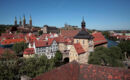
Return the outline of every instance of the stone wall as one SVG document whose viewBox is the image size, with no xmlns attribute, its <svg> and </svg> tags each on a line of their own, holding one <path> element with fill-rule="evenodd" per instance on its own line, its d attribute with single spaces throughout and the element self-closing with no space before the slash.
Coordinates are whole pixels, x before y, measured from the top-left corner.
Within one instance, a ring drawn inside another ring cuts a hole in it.
<svg viewBox="0 0 130 80">
<path fill-rule="evenodd" d="M 67 46 L 63 43 L 59 43 L 59 50 L 62 51 L 67 50 Z"/>
<path fill-rule="evenodd" d="M 69 53 L 69 62 L 73 62 L 71 61 L 76 60 L 78 63 L 78 54 L 75 49 L 74 46 L 72 46 Z"/>
<path fill-rule="evenodd" d="M 80 43 L 83 48 L 85 51 L 86 53 L 88 50 L 88 39 L 74 39 L 74 43 Z"/>
</svg>

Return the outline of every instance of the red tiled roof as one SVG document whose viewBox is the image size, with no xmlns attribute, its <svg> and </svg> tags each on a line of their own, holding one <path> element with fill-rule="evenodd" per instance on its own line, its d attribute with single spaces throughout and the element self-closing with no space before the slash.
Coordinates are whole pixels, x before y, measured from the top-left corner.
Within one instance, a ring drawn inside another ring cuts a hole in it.
<svg viewBox="0 0 130 80">
<path fill-rule="evenodd" d="M 46 37 L 49 38 L 53 35 L 53 36 L 57 33 L 50 33 L 52 34 L 45 33 L 47 34 L 43 34 L 40 36 L 40 40 L 45 40 Z"/>
<path fill-rule="evenodd" d="M 39 40 L 35 41 L 36 48 L 37 47 L 44 47 L 48 45 L 48 42 L 46 41 Z"/>
<path fill-rule="evenodd" d="M 26 35 L 28 41 L 32 43 L 33 42 L 37 40 L 35 35 L 31 33 L 30 33 Z"/>
<path fill-rule="evenodd" d="M 48 41 L 48 45 L 51 45 L 53 43 L 54 39 L 55 38 L 49 38 Z"/>
<path fill-rule="evenodd" d="M 48 41 L 39 40 L 35 41 L 36 47 L 40 47 L 49 46 L 52 44 L 55 39 L 53 38 L 49 38 Z"/>
<path fill-rule="evenodd" d="M 7 39 L 1 42 L 2 45 L 6 45 L 13 44 L 19 42 L 27 42 L 23 39 Z"/>
<path fill-rule="evenodd" d="M 101 32 L 96 32 L 92 33 L 92 34 L 94 38 L 93 41 L 94 41 L 94 45 L 103 44 L 101 43 L 106 43 L 107 41 L 104 36 L 103 36 Z"/>
<path fill-rule="evenodd" d="M 12 34 L 6 33 L 2 33 L 1 36 L 2 38 L 11 39 L 15 36 Z"/>
<path fill-rule="evenodd" d="M 78 30 L 61 30 L 61 35 L 65 36 L 66 37 L 72 37 L 72 38 L 80 31 Z"/>
<path fill-rule="evenodd" d="M 129 80 L 130 78 L 130 69 L 115 68 L 109 67 L 99 66 L 95 65 L 79 64 L 75 61 L 72 62 L 67 64 L 66 64 L 60 67 L 54 69 L 48 72 L 42 74 L 32 79 L 35 80 Z"/>
<path fill-rule="evenodd" d="M 27 48 L 25 49 L 23 54 L 26 55 L 30 54 L 34 54 L 34 48 Z"/>
<path fill-rule="evenodd" d="M 58 36 L 60 37 L 53 38 L 55 39 L 57 43 L 64 43 L 65 42 L 65 38 L 62 36 Z"/>
<path fill-rule="evenodd" d="M 78 63 L 69 63 L 67 64 L 66 64 L 62 66 L 52 70 L 53 71 L 47 72 L 45 73 L 40 75 L 33 79 L 31 80 L 79 80 L 78 77 L 79 71 L 79 67 Z"/>
<path fill-rule="evenodd" d="M 14 38 L 16 39 L 19 38 L 23 38 L 24 40 L 25 36 L 25 35 L 21 33 L 19 34 L 14 34 Z"/>
<path fill-rule="evenodd" d="M 14 51 L 8 48 L 4 49 L 6 48 L 0 48 L 0 55 L 4 53 L 5 50 L 8 50 L 12 55 L 14 52 Z"/>
<path fill-rule="evenodd" d="M 75 49 L 79 55 L 80 54 L 85 53 L 85 51 L 81 45 L 80 43 L 75 43 L 77 44 L 74 44 Z"/>
</svg>

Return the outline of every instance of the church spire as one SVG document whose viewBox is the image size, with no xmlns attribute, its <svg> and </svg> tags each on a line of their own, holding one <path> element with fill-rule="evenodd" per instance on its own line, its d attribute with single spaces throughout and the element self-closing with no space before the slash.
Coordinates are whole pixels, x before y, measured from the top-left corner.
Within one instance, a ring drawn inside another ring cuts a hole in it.
<svg viewBox="0 0 130 80">
<path fill-rule="evenodd" d="M 81 23 L 82 30 L 85 30 L 85 24 L 86 24 L 84 20 L 84 16 Z"/>
<path fill-rule="evenodd" d="M 29 23 L 31 27 L 32 25 L 32 19 L 30 15 L 30 20 Z"/>
<path fill-rule="evenodd" d="M 15 18 L 14 25 L 17 25 L 17 19 L 15 15 Z"/>
<path fill-rule="evenodd" d="M 25 26 L 26 22 L 25 15 L 23 17 L 23 26 Z"/>
<path fill-rule="evenodd" d="M 21 27 L 22 23 L 21 18 L 20 16 L 19 24 Z"/>
</svg>

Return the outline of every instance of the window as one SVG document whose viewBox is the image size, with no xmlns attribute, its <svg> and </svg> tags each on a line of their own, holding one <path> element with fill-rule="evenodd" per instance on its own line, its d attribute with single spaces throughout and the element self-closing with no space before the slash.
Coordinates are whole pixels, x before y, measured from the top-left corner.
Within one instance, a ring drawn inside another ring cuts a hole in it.
<svg viewBox="0 0 130 80">
<path fill-rule="evenodd" d="M 84 40 L 83 39 L 83 44 L 85 44 Z"/>
<path fill-rule="evenodd" d="M 77 42 L 78 44 L 78 39 Z"/>
</svg>

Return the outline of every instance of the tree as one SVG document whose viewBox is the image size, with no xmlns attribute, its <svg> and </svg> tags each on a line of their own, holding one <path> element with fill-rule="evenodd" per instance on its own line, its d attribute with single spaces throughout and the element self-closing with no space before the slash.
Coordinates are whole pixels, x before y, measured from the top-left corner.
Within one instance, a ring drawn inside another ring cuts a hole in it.
<svg viewBox="0 0 130 80">
<path fill-rule="evenodd" d="M 107 38 L 109 38 L 110 34 L 108 31 L 103 31 L 102 34 Z"/>
<path fill-rule="evenodd" d="M 19 42 L 21 43 L 16 43 L 13 45 L 13 49 L 17 55 L 21 55 L 21 54 L 24 50 L 25 49 L 27 48 L 27 44 L 23 42 Z"/>
<path fill-rule="evenodd" d="M 54 58 L 55 60 L 55 62 L 60 62 L 62 59 L 62 53 L 59 51 L 57 51 Z"/>
<path fill-rule="evenodd" d="M 118 47 L 104 48 L 106 47 L 97 47 L 94 52 L 93 52 L 90 54 L 88 63 L 91 64 L 101 65 L 114 67 L 121 66 L 122 66 L 122 61 L 123 57 L 122 56 L 121 49 Z"/>
<path fill-rule="evenodd" d="M 123 56 L 124 54 L 125 56 L 125 52 L 127 56 L 130 56 L 130 40 L 126 40 L 128 41 L 122 41 L 117 45 L 121 48 L 122 52 L 123 54 L 124 52 Z"/>
<path fill-rule="evenodd" d="M 11 60 L 16 59 L 16 55 L 8 49 L 5 49 L 3 54 L 1 54 L 1 58 L 0 59 L 3 61 Z"/>
<path fill-rule="evenodd" d="M 25 59 L 23 62 L 23 65 L 21 67 L 19 71 L 20 75 L 26 75 L 30 77 L 34 77 L 48 71 L 54 68 L 54 60 L 52 59 L 46 59 L 48 58 L 44 55 L 40 56 L 42 57 L 32 58 Z"/>
<path fill-rule="evenodd" d="M 62 61 L 62 53 L 59 51 L 57 51 L 54 58 L 55 66 L 57 67 L 63 64 Z"/>
<path fill-rule="evenodd" d="M 39 31 L 39 35 L 42 35 L 43 33 L 43 31 Z"/>
</svg>

